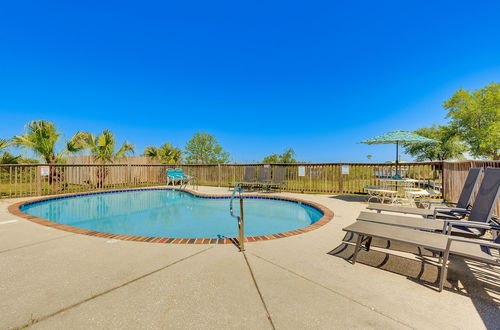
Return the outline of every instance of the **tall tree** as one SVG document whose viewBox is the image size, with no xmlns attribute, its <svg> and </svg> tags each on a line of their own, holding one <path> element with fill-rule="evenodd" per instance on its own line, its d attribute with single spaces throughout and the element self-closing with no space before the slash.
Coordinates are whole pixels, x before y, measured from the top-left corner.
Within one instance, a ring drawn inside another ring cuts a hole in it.
<svg viewBox="0 0 500 330">
<path fill-rule="evenodd" d="M 428 128 L 422 128 L 413 132 L 417 134 L 429 138 L 434 139 L 437 143 L 422 143 L 404 144 L 406 153 L 416 158 L 417 161 L 423 161 L 428 160 L 433 161 L 437 160 L 460 159 L 464 158 L 463 153 L 467 151 L 467 147 L 459 138 L 454 129 L 447 126 L 437 126 L 435 125 Z"/>
<path fill-rule="evenodd" d="M 273 153 L 265 157 L 264 158 L 262 162 L 265 163 L 269 164 L 276 163 L 287 163 L 285 164 L 292 163 L 297 163 L 297 161 L 295 158 L 296 153 L 295 153 L 294 149 L 290 148 L 286 149 L 285 149 L 283 153 L 278 155 L 278 154 Z"/>
<path fill-rule="evenodd" d="M 144 149 L 144 156 L 146 156 L 156 160 L 164 164 L 173 164 L 180 163 L 182 156 L 182 152 L 179 148 L 173 147 L 171 143 L 163 143 L 159 148 L 155 146 L 149 146 Z"/>
<path fill-rule="evenodd" d="M 67 142 L 63 150 L 59 151 L 56 150 L 60 135 L 54 123 L 43 120 L 36 120 L 28 123 L 25 128 L 25 134 L 14 136 L 11 141 L 12 145 L 31 150 L 47 164 L 52 164 L 64 161 L 64 157 L 69 154 L 79 151 L 83 149 L 83 145 L 79 143 L 78 139 L 74 137 Z"/>
<path fill-rule="evenodd" d="M 444 107 L 448 112 L 447 117 L 451 119 L 450 125 L 468 145 L 473 156 L 490 158 L 496 160 L 500 160 L 500 84 L 494 82 L 480 89 L 472 91 L 468 90 L 460 89 L 448 100 L 444 102 Z"/>
<path fill-rule="evenodd" d="M 198 132 L 188 141 L 185 147 L 186 159 L 187 163 L 202 164 L 206 164 L 229 163 L 229 153 L 224 152 L 222 148 L 214 136 L 207 133 Z"/>
</svg>

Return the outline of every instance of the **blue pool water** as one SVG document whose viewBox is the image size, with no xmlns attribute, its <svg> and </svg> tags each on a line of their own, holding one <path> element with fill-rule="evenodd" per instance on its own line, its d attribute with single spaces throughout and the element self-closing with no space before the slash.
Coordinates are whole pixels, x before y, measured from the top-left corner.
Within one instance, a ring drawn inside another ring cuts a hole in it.
<svg viewBox="0 0 500 330">
<path fill-rule="evenodd" d="M 229 199 L 211 199 L 194 196 L 186 192 L 174 190 L 140 190 L 86 195 L 45 201 L 38 203 L 24 205 L 21 209 L 25 213 L 56 222 L 76 227 L 115 234 L 179 238 L 214 238 L 237 237 L 237 220 L 229 215 Z M 319 220 L 324 214 L 312 206 L 281 200 L 245 198 L 244 202 L 245 222 L 245 236 L 257 236 L 273 234 L 303 228 Z M 239 214 L 239 201 L 235 198 L 235 213 Z"/>
</svg>

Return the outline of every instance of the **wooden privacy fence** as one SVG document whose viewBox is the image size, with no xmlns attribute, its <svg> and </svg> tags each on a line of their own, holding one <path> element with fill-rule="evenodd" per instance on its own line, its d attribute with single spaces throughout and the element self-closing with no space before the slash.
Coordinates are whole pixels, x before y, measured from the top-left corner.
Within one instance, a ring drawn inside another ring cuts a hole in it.
<svg viewBox="0 0 500 330">
<path fill-rule="evenodd" d="M 166 184 L 166 168 L 181 168 L 189 175 L 196 177 L 200 185 L 219 186 L 227 186 L 230 182 L 243 181 L 245 167 L 286 167 L 286 190 L 293 192 L 339 194 L 364 194 L 364 186 L 381 184 L 379 179 L 393 176 L 395 172 L 395 164 L 333 163 L 319 163 L 317 164 L 273 164 L 269 165 L 257 164 L 182 165 L 138 164 L 111 164 L 107 165 L 89 164 L 60 164 L 48 166 L 43 164 L 9 165 L 0 165 L 0 198 L 25 197 L 126 188 L 162 185 Z M 417 179 L 421 187 L 441 190 L 445 200 L 457 202 L 468 171 L 472 167 L 500 167 L 500 161 L 466 161 L 464 162 L 425 162 L 400 164 L 399 171 L 403 177 Z M 496 206 L 495 214 L 500 216 L 500 205 Z"/>
<path fill-rule="evenodd" d="M 256 167 L 261 168 L 265 166 L 286 168 L 286 191 L 298 192 L 344 194 L 360 194 L 365 193 L 363 186 L 378 184 L 380 178 L 389 177 L 395 174 L 395 164 L 330 163 L 319 164 L 277 164 L 267 165 L 259 164 L 183 165 L 135 164 L 115 164 L 103 165 L 91 164 L 23 165 L 0 165 L 0 198 L 20 197 L 91 191 L 122 188 L 162 185 L 166 183 L 166 168 L 181 168 L 189 175 L 196 177 L 199 185 L 222 186 L 227 186 L 230 182 L 243 181 L 245 167 Z M 399 172 L 405 177 L 419 180 L 423 186 L 440 188 L 442 183 L 442 162 L 428 162 L 426 163 L 406 163 L 400 165 Z"/>
</svg>

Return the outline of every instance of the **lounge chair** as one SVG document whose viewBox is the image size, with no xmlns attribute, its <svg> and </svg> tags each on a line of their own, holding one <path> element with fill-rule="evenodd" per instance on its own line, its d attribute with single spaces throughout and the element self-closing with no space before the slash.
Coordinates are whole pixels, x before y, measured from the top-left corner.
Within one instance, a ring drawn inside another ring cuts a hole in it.
<svg viewBox="0 0 500 330">
<path fill-rule="evenodd" d="M 485 224 L 498 221 L 496 217 L 492 215 L 498 201 L 500 194 L 500 168 L 487 168 L 474 203 L 471 209 L 467 213 L 467 220 L 457 221 L 453 227 L 452 234 L 472 236 L 482 236 L 484 231 L 477 228 L 470 228 L 462 225 L 468 222 L 481 223 Z M 386 224 L 423 230 L 444 232 L 445 222 L 437 219 L 424 219 L 399 215 L 375 213 L 365 212 L 361 212 L 356 220 Z"/>
<path fill-rule="evenodd" d="M 441 273 L 439 283 L 439 291 L 442 292 L 447 273 L 447 268 L 449 255 L 478 261 L 489 264 L 500 265 L 500 235 L 493 241 L 479 240 L 440 234 L 385 224 L 362 221 L 358 221 L 343 229 L 343 230 L 357 235 L 357 239 L 354 253 L 352 257 L 352 264 L 355 264 L 362 243 L 366 241 L 366 250 L 369 251 L 370 247 L 371 239 L 375 237 L 392 241 L 396 241 L 424 248 L 436 252 L 440 253 Z M 460 221 L 462 227 L 464 224 L 472 229 L 474 227 L 483 230 L 500 230 L 500 226 L 491 224 L 477 223 L 466 221 Z M 458 221 L 450 220 L 446 220 L 448 227 L 454 225 Z"/>
<path fill-rule="evenodd" d="M 244 176 L 243 181 L 237 182 L 233 182 L 229 183 L 229 189 L 232 187 L 239 187 L 252 186 L 256 181 L 256 167 L 245 167 L 244 172 Z"/>
<path fill-rule="evenodd" d="M 185 175 L 182 169 L 168 169 L 166 170 L 167 176 L 167 185 L 171 183 L 173 185 L 179 184 L 180 185 L 186 185 L 188 184 L 195 179 L 195 178 L 191 176 Z"/>
<path fill-rule="evenodd" d="M 266 185 L 268 191 L 269 191 L 274 188 L 280 190 L 280 192 L 285 184 L 286 167 L 275 167 L 272 174 L 272 178 L 270 182 Z"/>
<path fill-rule="evenodd" d="M 168 169 L 166 170 L 167 178 L 167 185 L 172 184 L 172 185 L 176 185 L 176 183 L 179 183 L 181 179 L 179 178 L 175 169 Z"/>
<path fill-rule="evenodd" d="M 429 209 L 424 209 L 415 207 L 388 205 L 370 203 L 367 209 L 379 212 L 385 211 L 390 212 L 419 215 L 425 217 L 434 217 L 438 216 L 448 218 L 461 218 L 456 213 L 454 214 L 449 212 L 452 208 L 448 205 L 454 205 L 453 209 L 458 210 L 456 209 L 467 210 L 470 206 L 470 202 L 474 191 L 480 176 L 483 170 L 482 168 L 471 168 L 469 171 L 461 193 L 457 203 L 445 202 L 441 205 L 437 205 Z M 440 210 L 440 213 L 435 213 L 436 208 Z"/>
<path fill-rule="evenodd" d="M 271 181 L 271 177 L 270 168 L 268 167 L 263 167 L 258 170 L 257 176 L 257 180 L 249 186 L 254 187 L 260 187 L 264 189 L 269 182 Z"/>
<path fill-rule="evenodd" d="M 183 171 L 182 169 L 176 169 L 174 170 L 178 179 L 179 180 L 180 180 L 181 185 L 184 184 L 185 186 L 194 180 L 195 178 L 191 176 L 186 175 Z"/>
</svg>

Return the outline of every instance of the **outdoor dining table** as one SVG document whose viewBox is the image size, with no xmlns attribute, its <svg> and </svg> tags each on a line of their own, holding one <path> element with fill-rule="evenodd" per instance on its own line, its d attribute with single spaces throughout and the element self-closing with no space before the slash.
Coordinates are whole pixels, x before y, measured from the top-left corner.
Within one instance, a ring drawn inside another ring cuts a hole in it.
<svg viewBox="0 0 500 330">
<path fill-rule="evenodd" d="M 388 202 L 392 204 L 399 203 L 409 204 L 416 207 L 416 202 L 419 198 L 432 195 L 427 190 L 416 187 L 420 182 L 419 180 L 406 178 L 382 178 L 379 179 L 380 185 L 370 186 L 363 187 L 370 196 L 368 200 L 377 199 L 382 203 Z"/>
</svg>

